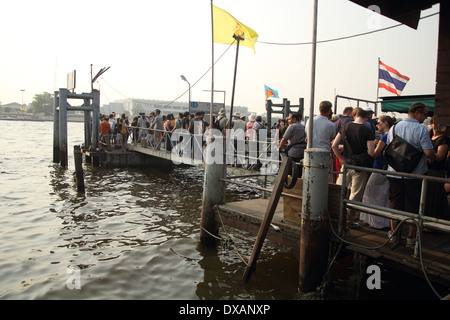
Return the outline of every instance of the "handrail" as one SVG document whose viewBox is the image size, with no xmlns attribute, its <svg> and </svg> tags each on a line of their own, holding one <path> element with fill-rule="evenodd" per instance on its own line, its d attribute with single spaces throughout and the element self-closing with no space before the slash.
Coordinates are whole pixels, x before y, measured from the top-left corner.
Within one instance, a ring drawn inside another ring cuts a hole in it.
<svg viewBox="0 0 450 320">
<path fill-rule="evenodd" d="M 421 233 L 424 222 L 427 226 L 438 229 L 445 232 L 450 232 L 450 221 L 426 216 L 424 215 L 427 187 L 427 182 L 429 181 L 441 183 L 449 183 L 450 180 L 443 178 L 410 173 L 405 173 L 372 168 L 361 167 L 350 165 L 343 165 L 342 170 L 343 177 L 342 182 L 342 186 L 346 186 L 346 171 L 350 169 L 382 174 L 388 176 L 395 176 L 412 179 L 418 179 L 422 180 L 422 186 L 420 198 L 419 214 L 411 213 L 406 211 L 393 209 L 352 200 L 346 199 L 346 188 L 342 187 L 341 198 L 341 202 L 339 216 L 339 226 L 338 233 L 343 234 L 343 226 L 344 212 L 346 207 L 368 212 L 380 216 L 395 219 L 403 216 L 414 219 L 414 223 L 421 227 L 416 231 Z M 416 236 L 414 256 L 418 256 L 419 246 L 418 239 Z"/>
<path fill-rule="evenodd" d="M 341 203 L 339 217 L 339 232 L 334 235 L 342 240 L 340 241 L 345 241 L 342 237 L 343 214 L 346 207 L 376 215 L 392 219 L 401 221 L 394 231 L 395 233 L 400 226 L 404 222 L 415 224 L 417 228 L 415 241 L 414 256 L 419 259 L 424 276 L 429 285 L 438 298 L 442 298 L 433 286 L 428 277 L 422 255 L 422 230 L 424 226 L 445 232 L 450 233 L 450 221 L 427 216 L 423 215 L 426 204 L 427 183 L 430 181 L 441 183 L 450 183 L 449 179 L 416 174 L 390 171 L 378 169 L 361 167 L 350 165 L 343 165 L 342 171 L 343 177 L 342 182 L 342 186 L 346 186 L 346 171 L 350 169 L 382 174 L 388 176 L 397 176 L 402 178 L 417 179 L 422 180 L 422 185 L 420 197 L 419 213 L 417 214 L 376 205 L 353 200 L 345 199 L 346 191 L 346 187 L 342 187 L 341 198 Z M 403 219 L 400 217 L 407 217 Z"/>
<path fill-rule="evenodd" d="M 274 164 L 282 161 L 266 155 L 272 152 L 278 152 L 278 149 L 276 148 L 274 139 L 269 138 L 266 140 L 254 141 L 245 139 L 241 141 L 245 143 L 246 148 L 243 153 L 239 152 L 241 150 L 235 150 L 234 145 L 231 144 L 233 153 L 228 153 L 229 149 L 224 150 L 226 157 L 236 157 L 236 164 L 241 164 L 246 167 L 250 167 L 257 164 L 259 160 L 263 164 L 269 163 Z M 146 139 L 146 144 L 150 146 L 153 150 L 159 150 L 163 141 L 164 141 L 167 152 L 168 151 L 172 150 L 175 146 L 169 136 L 175 132 L 176 128 L 171 131 L 160 129 L 151 128 L 127 125 L 129 132 L 129 136 L 135 135 L 137 134 L 137 137 L 132 137 L 132 142 L 139 144 L 140 142 L 140 130 L 144 130 L 147 132 Z M 189 139 L 185 143 L 189 144 L 193 142 L 199 144 L 200 150 L 203 150 L 203 137 L 207 137 L 210 136 L 208 129 L 202 134 L 191 134 L 187 129 L 182 129 L 181 135 Z M 249 150 L 250 146 L 250 143 L 263 144 L 264 146 L 262 150 Z M 162 134 L 160 138 L 156 139 L 156 134 L 158 133 Z M 253 155 L 256 151 L 260 154 Z M 194 154 L 191 154 L 191 158 L 194 158 Z M 134 131 L 139 130 L 138 134 Z M 179 150 L 183 153 L 184 150 Z M 234 158 L 232 163 L 235 163 Z M 225 138 L 228 136 L 222 136 Z"/>
</svg>

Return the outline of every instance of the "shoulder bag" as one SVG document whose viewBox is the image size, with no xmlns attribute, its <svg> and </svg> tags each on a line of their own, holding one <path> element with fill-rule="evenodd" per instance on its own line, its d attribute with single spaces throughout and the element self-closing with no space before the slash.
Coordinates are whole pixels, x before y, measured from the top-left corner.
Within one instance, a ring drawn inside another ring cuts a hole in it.
<svg viewBox="0 0 450 320">
<path fill-rule="evenodd" d="M 384 148 L 383 155 L 386 163 L 390 166 L 396 171 L 400 172 L 411 173 L 417 166 L 419 162 L 423 155 L 423 152 L 413 146 L 401 137 L 395 135 L 395 124 L 393 130 L 393 140 Z"/>
</svg>

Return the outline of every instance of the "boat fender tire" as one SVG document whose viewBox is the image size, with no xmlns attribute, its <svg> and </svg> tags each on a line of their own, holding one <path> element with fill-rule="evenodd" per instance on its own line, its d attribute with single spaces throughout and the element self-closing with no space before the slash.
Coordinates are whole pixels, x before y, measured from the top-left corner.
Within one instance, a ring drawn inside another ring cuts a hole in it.
<svg viewBox="0 0 450 320">
<path fill-rule="evenodd" d="M 298 168 L 297 164 L 293 161 L 291 161 L 292 168 L 291 175 L 292 178 L 290 183 L 288 184 L 286 183 L 287 181 L 287 179 L 285 183 L 284 182 L 284 187 L 287 189 L 292 189 L 296 184 L 298 177 Z"/>
</svg>

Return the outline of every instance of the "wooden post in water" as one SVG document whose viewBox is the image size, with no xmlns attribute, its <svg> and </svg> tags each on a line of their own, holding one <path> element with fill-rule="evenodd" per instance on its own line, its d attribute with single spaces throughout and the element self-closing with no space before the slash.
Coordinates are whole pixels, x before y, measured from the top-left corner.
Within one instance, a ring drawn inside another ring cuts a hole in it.
<svg viewBox="0 0 450 320">
<path fill-rule="evenodd" d="M 55 90 L 54 94 L 53 109 L 54 113 L 53 134 L 53 163 L 59 163 L 60 161 L 60 155 L 59 134 L 59 92 Z"/>
<path fill-rule="evenodd" d="M 217 148 L 220 143 L 224 146 L 222 137 L 212 136 L 208 136 L 206 151 L 205 167 L 201 218 L 200 241 L 203 245 L 211 246 L 215 245 L 218 232 L 218 225 L 215 220 L 215 206 L 224 203 L 225 183 L 219 179 L 223 179 L 226 166 L 225 161 L 225 150 L 223 147 L 221 155 L 216 154 L 221 151 Z M 219 140 L 213 143 L 212 138 Z"/>
<path fill-rule="evenodd" d="M 328 199 L 328 179 L 329 173 L 330 151 L 323 149 L 311 148 L 305 150 L 305 154 L 303 162 L 304 173 L 303 174 L 303 199 L 302 203 L 300 253 L 299 276 L 300 288 L 303 293 L 312 292 L 322 283 L 323 277 L 327 269 L 330 237 L 330 231 L 328 217 L 328 201 L 323 201 Z"/>
<path fill-rule="evenodd" d="M 85 189 L 84 178 L 84 173 L 82 165 L 82 154 L 81 149 L 79 145 L 74 145 L 74 156 L 75 166 L 76 178 L 77 190 L 84 193 Z"/>
</svg>

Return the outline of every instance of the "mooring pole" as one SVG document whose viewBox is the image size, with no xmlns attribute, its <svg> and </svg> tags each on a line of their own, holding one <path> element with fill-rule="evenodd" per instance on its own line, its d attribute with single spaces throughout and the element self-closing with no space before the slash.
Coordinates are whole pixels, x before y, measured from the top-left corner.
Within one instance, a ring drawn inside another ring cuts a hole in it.
<svg viewBox="0 0 450 320">
<path fill-rule="evenodd" d="M 68 154 L 67 121 L 67 102 L 68 94 L 67 96 L 68 90 L 66 89 L 60 89 L 59 94 L 59 137 L 60 159 L 60 163 L 62 167 L 68 167 Z"/>
<path fill-rule="evenodd" d="M 81 149 L 79 145 L 74 145 L 74 156 L 75 166 L 76 178 L 77 190 L 80 192 L 84 192 L 85 190 L 84 177 L 84 173 L 82 165 L 82 154 Z"/>
<path fill-rule="evenodd" d="M 54 94 L 53 107 L 54 114 L 53 133 L 53 163 L 59 163 L 60 161 L 60 155 L 59 134 L 59 92 L 55 90 Z"/>
<path fill-rule="evenodd" d="M 201 218 L 200 241 L 203 245 L 211 246 L 215 245 L 218 232 L 218 225 L 215 220 L 215 206 L 224 203 L 225 183 L 219 179 L 224 179 L 224 173 L 226 169 L 225 161 L 213 161 L 213 151 L 216 153 L 221 151 L 216 148 L 220 142 L 224 145 L 222 137 L 214 136 L 207 136 L 207 141 L 204 178 L 203 193 Z M 220 158 L 225 160 L 225 149 L 223 149 L 223 154 Z M 214 143 L 212 139 L 218 139 Z"/>
<path fill-rule="evenodd" d="M 312 148 L 305 150 L 305 155 L 303 161 L 303 191 L 300 251 L 299 279 L 301 292 L 305 293 L 313 291 L 322 283 L 323 276 L 326 272 L 328 259 L 330 235 L 328 216 L 328 182 L 330 155 L 330 151 L 324 149 Z"/>
</svg>

